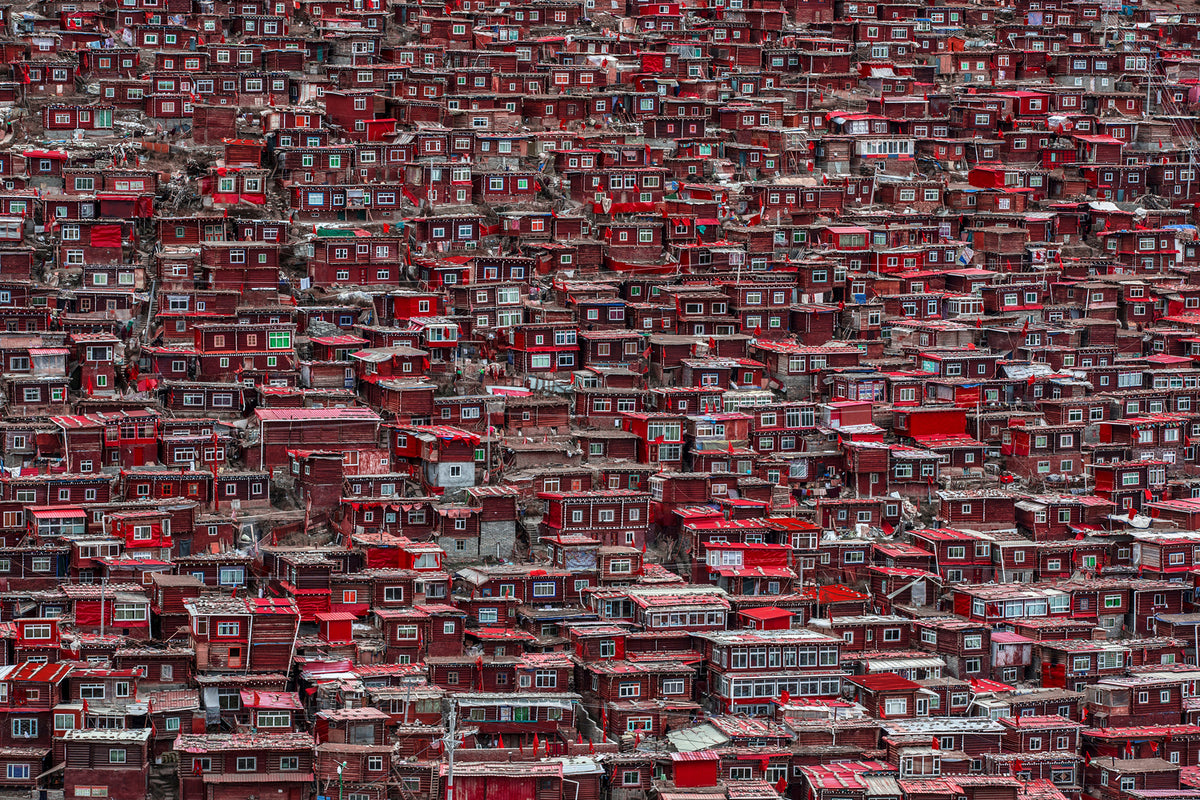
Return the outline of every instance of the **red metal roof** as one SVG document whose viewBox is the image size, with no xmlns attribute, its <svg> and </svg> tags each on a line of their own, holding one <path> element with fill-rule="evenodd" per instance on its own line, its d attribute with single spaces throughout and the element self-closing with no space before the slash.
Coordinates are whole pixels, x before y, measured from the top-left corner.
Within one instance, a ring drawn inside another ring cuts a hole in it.
<svg viewBox="0 0 1200 800">
<path fill-rule="evenodd" d="M 845 680 L 873 692 L 903 691 L 920 689 L 920 684 L 894 673 L 880 673 L 869 675 L 847 676 Z"/>
</svg>

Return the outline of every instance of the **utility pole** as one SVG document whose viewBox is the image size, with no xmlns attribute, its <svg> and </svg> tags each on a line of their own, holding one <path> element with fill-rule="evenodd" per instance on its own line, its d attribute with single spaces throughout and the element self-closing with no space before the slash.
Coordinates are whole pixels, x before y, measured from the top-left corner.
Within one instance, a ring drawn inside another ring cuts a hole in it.
<svg viewBox="0 0 1200 800">
<path fill-rule="evenodd" d="M 451 701 L 448 717 L 447 736 L 446 741 L 448 762 L 445 800 L 455 800 L 454 795 L 454 750 L 456 742 L 456 705 Z"/>
<path fill-rule="evenodd" d="M 106 589 L 107 578 L 105 577 L 101 579 L 100 606 L 100 637 L 102 638 L 105 633 L 105 611 Z"/>
<path fill-rule="evenodd" d="M 405 706 L 404 725 L 407 726 L 410 720 L 411 702 L 411 697 L 413 689 L 418 683 L 414 678 L 406 678 L 402 680 L 406 688 L 405 697 Z"/>
<path fill-rule="evenodd" d="M 338 765 L 337 770 L 339 785 L 339 800 L 344 800 L 344 779 L 343 772 L 348 762 L 342 762 Z"/>
</svg>

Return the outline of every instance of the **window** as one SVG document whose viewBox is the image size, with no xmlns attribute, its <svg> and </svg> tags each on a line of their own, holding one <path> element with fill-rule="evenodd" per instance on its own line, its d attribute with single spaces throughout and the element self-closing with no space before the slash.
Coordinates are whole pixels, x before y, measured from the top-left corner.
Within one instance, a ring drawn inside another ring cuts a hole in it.
<svg viewBox="0 0 1200 800">
<path fill-rule="evenodd" d="M 52 625 L 46 624 L 39 624 L 37 625 L 28 625 L 24 627 L 24 638 L 29 639 L 47 640 L 51 638 Z"/>
<path fill-rule="evenodd" d="M 252 772 L 257 771 L 257 761 L 256 757 L 238 757 L 236 763 L 236 771 L 241 772 Z"/>
<path fill-rule="evenodd" d="M 83 699 L 95 700 L 100 699 L 104 699 L 105 695 L 105 688 L 104 684 L 82 684 L 80 687 L 80 697 Z"/>
<path fill-rule="evenodd" d="M 108 760 L 110 764 L 126 764 L 127 752 L 125 748 L 111 748 L 109 751 L 109 755 Z"/>
<path fill-rule="evenodd" d="M 37 718 L 14 718 L 11 722 L 12 737 L 17 738 L 36 738 L 38 734 L 38 722 Z"/>
<path fill-rule="evenodd" d="M 907 713 L 907 698 L 886 698 L 884 705 L 885 714 L 889 716 L 896 715 L 901 715 Z"/>
<path fill-rule="evenodd" d="M 259 711 L 257 715 L 257 726 L 261 728 L 286 728 L 291 726 L 291 717 L 290 712 L 284 711 Z"/>
</svg>

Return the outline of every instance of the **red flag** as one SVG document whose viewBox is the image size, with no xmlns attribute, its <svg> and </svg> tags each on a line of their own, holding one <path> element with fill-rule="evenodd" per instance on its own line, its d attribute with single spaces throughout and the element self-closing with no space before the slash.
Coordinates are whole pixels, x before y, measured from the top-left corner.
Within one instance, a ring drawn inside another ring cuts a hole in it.
<svg viewBox="0 0 1200 800">
<path fill-rule="evenodd" d="M 982 318 L 977 318 L 975 324 L 975 326 L 977 329 L 982 327 Z"/>
<path fill-rule="evenodd" d="M 1128 519 L 1133 520 L 1136 514 L 1136 510 L 1131 506 L 1128 513 Z"/>
<path fill-rule="evenodd" d="M 933 736 L 931 740 L 931 748 L 935 750 L 940 750 L 940 741 L 937 736 Z"/>
<path fill-rule="evenodd" d="M 788 788 L 788 783 L 786 774 L 782 774 L 779 781 L 776 785 L 775 788 L 778 793 L 782 794 L 786 792 Z"/>
<path fill-rule="evenodd" d="M 1027 386 L 1031 387 L 1035 385 L 1036 381 L 1036 377 L 1032 375 L 1027 378 Z"/>
<path fill-rule="evenodd" d="M 1021 772 L 1023 769 L 1023 763 L 1019 760 L 1014 760 L 1011 765 L 1012 773 L 1015 774 Z"/>
<path fill-rule="evenodd" d="M 1026 318 L 1024 322 L 1023 326 L 1021 330 L 1021 335 L 1024 336 L 1027 334 L 1029 327 L 1029 318 Z"/>
<path fill-rule="evenodd" d="M 1144 497 L 1147 502 L 1153 502 L 1153 496 L 1151 491 L 1148 487 L 1144 491 Z"/>
</svg>

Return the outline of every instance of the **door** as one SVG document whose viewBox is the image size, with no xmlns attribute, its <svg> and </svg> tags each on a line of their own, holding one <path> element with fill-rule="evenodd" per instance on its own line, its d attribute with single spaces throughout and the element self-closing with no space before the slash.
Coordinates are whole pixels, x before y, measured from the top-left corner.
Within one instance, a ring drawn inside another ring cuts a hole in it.
<svg viewBox="0 0 1200 800">
<path fill-rule="evenodd" d="M 242 647 L 240 646 L 230 646 L 228 662 L 230 668 L 242 668 Z"/>
<path fill-rule="evenodd" d="M 920 607 L 925 605 L 926 601 L 926 583 L 924 579 L 919 579 L 912 584 L 911 593 L 911 601 L 912 605 Z"/>
</svg>

